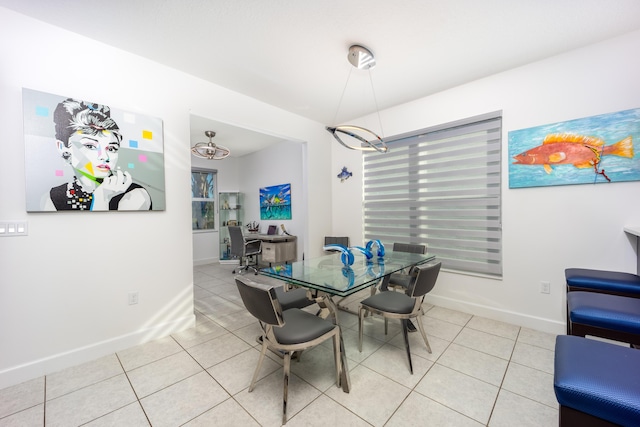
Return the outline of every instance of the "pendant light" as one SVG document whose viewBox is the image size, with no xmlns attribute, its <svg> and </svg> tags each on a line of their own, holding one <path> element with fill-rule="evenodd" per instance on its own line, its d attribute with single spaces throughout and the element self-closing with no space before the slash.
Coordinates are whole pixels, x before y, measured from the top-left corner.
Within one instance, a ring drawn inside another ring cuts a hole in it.
<svg viewBox="0 0 640 427">
<path fill-rule="evenodd" d="M 215 136 L 217 132 L 211 131 L 205 131 L 205 135 L 210 139 L 208 143 L 201 142 L 194 145 L 191 149 L 192 154 L 197 157 L 206 159 L 211 160 L 220 160 L 225 158 L 230 155 L 230 150 L 223 146 L 217 145 L 211 141 Z"/>
</svg>

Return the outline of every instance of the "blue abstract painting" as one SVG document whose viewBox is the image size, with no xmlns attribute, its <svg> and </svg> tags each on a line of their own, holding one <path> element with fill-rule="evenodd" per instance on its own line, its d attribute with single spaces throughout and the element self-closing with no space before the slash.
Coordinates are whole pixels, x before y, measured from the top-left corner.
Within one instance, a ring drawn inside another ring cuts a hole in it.
<svg viewBox="0 0 640 427">
<path fill-rule="evenodd" d="M 289 220 L 292 218 L 291 199 L 291 184 L 282 184 L 282 185 L 260 188 L 260 220 Z"/>
<path fill-rule="evenodd" d="M 637 143 L 640 137 L 640 109 L 628 110 L 513 131 L 508 133 L 509 157 L 509 188 L 579 184 L 607 183 L 640 180 L 640 158 L 637 154 Z"/>
</svg>

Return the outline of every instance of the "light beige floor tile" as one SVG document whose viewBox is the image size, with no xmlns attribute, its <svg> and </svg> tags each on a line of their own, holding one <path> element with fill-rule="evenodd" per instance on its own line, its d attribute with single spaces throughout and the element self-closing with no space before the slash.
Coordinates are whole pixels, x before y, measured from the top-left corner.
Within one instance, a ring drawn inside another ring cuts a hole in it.
<svg viewBox="0 0 640 427">
<path fill-rule="evenodd" d="M 383 342 L 368 336 L 363 336 L 362 352 L 359 351 L 358 343 L 359 339 L 358 332 L 351 329 L 343 329 L 342 333 L 346 355 L 351 360 L 359 363 L 383 345 Z M 327 348 L 332 348 L 332 345 L 330 341 L 326 341 L 321 345 Z"/>
<path fill-rule="evenodd" d="M 230 398 L 211 409 L 194 419 L 183 425 L 186 427 L 209 427 L 213 426 L 218 427 L 259 427 L 259 425 L 235 400 Z"/>
<path fill-rule="evenodd" d="M 161 389 L 169 386 L 204 370 L 187 352 L 183 351 L 135 369 L 128 372 L 127 375 L 139 399 L 149 395 Z"/>
<path fill-rule="evenodd" d="M 187 350 L 201 366 L 207 369 L 218 363 L 222 362 L 251 348 L 246 342 L 238 338 L 232 334 L 227 334 L 222 336 L 215 338 L 197 346 L 187 349 Z"/>
<path fill-rule="evenodd" d="M 250 386 L 251 381 L 257 365 L 260 352 L 252 348 L 245 351 L 211 367 L 207 370 L 211 375 L 230 395 L 234 395 L 244 389 Z M 281 368 L 282 366 L 265 356 L 258 379 L 264 378 L 266 376 Z"/>
<path fill-rule="evenodd" d="M 388 329 L 386 335 L 384 331 L 384 317 L 377 315 L 371 315 L 373 316 L 368 316 L 363 319 L 363 334 L 385 342 L 389 341 L 402 332 L 400 320 L 394 319 L 388 319 Z M 353 330 L 359 331 L 357 325 Z"/>
<path fill-rule="evenodd" d="M 514 426 L 525 427 L 554 427 L 559 425 L 559 413 L 558 409 L 549 407 L 545 405 L 512 393 L 503 389 L 500 392 L 489 423 L 489 427 L 510 427 Z"/>
<path fill-rule="evenodd" d="M 152 341 L 118 352 L 117 355 L 126 372 L 128 371 L 184 350 L 172 337 L 168 336 L 157 340 Z"/>
<path fill-rule="evenodd" d="M 340 389 L 331 387 L 324 393 L 329 397 L 374 426 L 383 426 L 393 414 L 396 409 L 404 400 L 411 390 L 395 382 L 362 365 L 358 365 L 350 371 L 351 389 L 349 393 L 345 393 Z"/>
<path fill-rule="evenodd" d="M 32 380 L 28 381 L 0 390 L 0 419 L 7 416 L 24 410 L 43 403 L 45 398 L 45 377 L 39 377 Z"/>
<path fill-rule="evenodd" d="M 423 325 L 428 336 L 435 336 L 441 339 L 451 342 L 453 341 L 463 328 L 462 326 L 458 325 L 432 317 L 429 317 L 425 315 L 422 319 Z"/>
<path fill-rule="evenodd" d="M 520 342 L 544 348 L 548 350 L 555 351 L 555 345 L 556 335 L 530 329 L 526 328 L 522 328 L 518 337 L 518 342 Z"/>
<path fill-rule="evenodd" d="M 371 425 L 365 421 L 325 395 L 322 395 L 315 400 L 287 422 L 287 426 L 292 427 L 325 427 L 330 426 L 353 427 L 367 427 Z"/>
<path fill-rule="evenodd" d="M 455 344 L 451 344 L 438 360 L 437 363 L 486 382 L 493 385 L 498 386 L 502 383 L 508 364 L 506 360 Z"/>
<path fill-rule="evenodd" d="M 385 427 L 400 427 L 422 425 L 430 425 L 440 427 L 480 427 L 484 425 L 460 413 L 413 391 L 393 415 Z"/>
<path fill-rule="evenodd" d="M 531 345 L 520 342 L 518 342 L 515 347 L 511 361 L 523 365 L 543 371 L 552 375 L 554 371 L 554 351 L 551 351 L 544 348 Z"/>
<path fill-rule="evenodd" d="M 409 340 L 411 353 L 428 360 L 435 362 L 442 354 L 451 343 L 450 342 L 431 335 L 429 330 L 426 331 L 428 341 L 433 353 L 429 353 L 420 332 L 409 333 Z M 405 346 L 404 342 L 404 338 L 402 334 L 398 334 L 393 339 L 389 341 L 389 344 L 393 345 L 404 351 Z"/>
<path fill-rule="evenodd" d="M 517 339 L 520 330 L 519 326 L 477 316 L 473 316 L 466 326 L 473 329 L 499 336 L 513 340 Z"/>
<path fill-rule="evenodd" d="M 196 322 L 196 326 L 177 333 L 172 334 L 172 336 L 183 348 L 189 348 L 225 334 L 229 332 L 228 331 L 216 323 L 198 313 Z"/>
<path fill-rule="evenodd" d="M 514 363 L 510 363 L 502 387 L 504 389 L 544 404 L 551 407 L 557 407 L 557 402 L 553 386 L 553 374 L 548 373 Z"/>
<path fill-rule="evenodd" d="M 118 426 L 137 427 L 141 427 L 150 426 L 146 416 L 139 402 L 137 401 L 133 403 L 90 422 L 84 425 L 91 427 L 114 427 Z"/>
<path fill-rule="evenodd" d="M 46 382 L 47 396 L 47 400 L 54 399 L 65 394 L 118 375 L 122 374 L 124 371 L 116 355 L 114 354 L 108 356 L 63 370 L 47 375 Z"/>
<path fill-rule="evenodd" d="M 262 331 L 259 324 L 257 320 L 244 327 L 236 330 L 232 333 L 244 341 L 251 346 L 259 348 L 260 344 L 255 340 L 262 335 Z"/>
<path fill-rule="evenodd" d="M 0 427 L 40 427 L 44 425 L 44 404 L 39 404 L 0 419 Z"/>
<path fill-rule="evenodd" d="M 335 359 L 333 347 L 315 346 L 317 347 L 304 351 L 299 361 L 292 362 L 291 367 L 291 371 L 318 389 L 324 391 L 330 387 L 337 387 L 336 382 L 336 372 Z"/>
<path fill-rule="evenodd" d="M 62 426 L 79 425 L 90 421 L 137 401 L 135 395 L 125 375 L 125 373 L 67 394 L 47 402 L 45 418 L 47 426 Z"/>
<path fill-rule="evenodd" d="M 409 388 L 413 388 L 418 383 L 433 364 L 432 362 L 412 353 L 413 375 L 409 369 L 409 364 L 405 350 L 389 344 L 386 344 L 363 361 L 362 365 Z"/>
<path fill-rule="evenodd" d="M 428 317 L 435 318 L 441 320 L 461 326 L 465 326 L 469 322 L 472 317 L 472 315 L 458 311 L 435 306 L 424 313 Z"/>
<path fill-rule="evenodd" d="M 218 317 L 228 315 L 245 309 L 243 305 L 234 303 L 217 295 L 214 295 L 195 302 L 195 309 L 208 316 L 211 315 Z"/>
<path fill-rule="evenodd" d="M 498 387 L 457 371 L 438 364 L 435 364 L 416 387 L 415 391 L 431 399 L 481 423 L 486 424 L 488 421 L 499 390 Z"/>
<path fill-rule="evenodd" d="M 141 399 L 141 403 L 153 427 L 175 426 L 180 425 L 197 417 L 230 397 L 206 372 L 202 372 L 162 390 L 145 398 Z"/>
<path fill-rule="evenodd" d="M 207 317 L 226 329 L 233 332 L 234 331 L 256 322 L 256 318 L 252 316 L 249 312 L 245 310 L 240 311 L 225 315 L 220 315 L 215 313 L 211 313 L 206 315 Z"/>
<path fill-rule="evenodd" d="M 510 360 L 515 344 L 515 340 L 513 340 L 484 332 L 468 328 L 464 328 L 456 338 L 454 343 L 498 357 L 506 360 Z"/>
<path fill-rule="evenodd" d="M 235 395 L 234 398 L 262 427 L 280 426 L 282 424 L 283 398 L 283 373 L 279 370 L 258 381 L 251 394 L 246 389 Z M 297 375 L 293 374 L 289 378 L 287 417 L 292 417 L 320 395 L 320 391 L 310 385 L 301 379 Z"/>
</svg>

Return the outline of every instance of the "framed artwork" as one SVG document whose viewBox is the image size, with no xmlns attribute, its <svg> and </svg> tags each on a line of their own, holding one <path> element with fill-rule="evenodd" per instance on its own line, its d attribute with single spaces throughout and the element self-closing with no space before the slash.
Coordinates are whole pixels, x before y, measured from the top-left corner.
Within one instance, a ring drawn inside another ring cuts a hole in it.
<svg viewBox="0 0 640 427">
<path fill-rule="evenodd" d="M 165 210 L 165 192 L 163 138 L 163 123 L 161 119 L 123 111 L 100 103 L 42 92 L 23 88 L 23 106 L 26 182 L 26 212 L 87 211 L 116 211 Z"/>
<path fill-rule="evenodd" d="M 291 201 L 291 184 L 282 184 L 282 185 L 260 188 L 260 220 L 289 220 L 292 218 Z"/>
<path fill-rule="evenodd" d="M 508 132 L 508 139 L 510 164 L 509 169 L 509 188 L 579 184 L 607 183 L 640 180 L 640 158 L 637 154 L 637 146 L 640 136 L 640 108 L 617 112 Z"/>
</svg>

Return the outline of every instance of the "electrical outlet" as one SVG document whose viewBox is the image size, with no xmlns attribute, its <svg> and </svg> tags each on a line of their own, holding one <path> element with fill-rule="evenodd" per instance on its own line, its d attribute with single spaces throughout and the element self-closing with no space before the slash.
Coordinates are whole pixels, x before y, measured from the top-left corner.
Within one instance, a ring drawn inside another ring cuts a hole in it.
<svg viewBox="0 0 640 427">
<path fill-rule="evenodd" d="M 541 281 L 540 284 L 540 292 L 545 294 L 549 294 L 550 292 L 550 282 L 546 281 Z"/>
<path fill-rule="evenodd" d="M 138 297 L 139 295 L 137 291 L 135 292 L 130 292 L 128 295 L 128 299 L 129 305 L 133 305 L 138 304 Z"/>
</svg>

